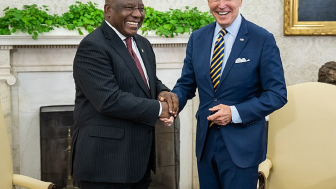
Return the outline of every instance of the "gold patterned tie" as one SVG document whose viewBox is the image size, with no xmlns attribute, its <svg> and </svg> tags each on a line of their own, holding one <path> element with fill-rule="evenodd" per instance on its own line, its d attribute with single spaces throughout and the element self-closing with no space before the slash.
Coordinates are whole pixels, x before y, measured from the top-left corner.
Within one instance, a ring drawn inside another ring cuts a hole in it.
<svg viewBox="0 0 336 189">
<path fill-rule="evenodd" d="M 220 78 L 222 66 L 223 61 L 225 44 L 224 37 L 227 33 L 228 32 L 224 29 L 223 29 L 219 31 L 219 36 L 216 41 L 212 57 L 210 69 L 210 75 L 214 89 L 215 93 L 216 92 L 220 81 Z M 210 128 L 214 123 L 212 121 L 209 125 Z M 211 114 L 215 113 L 216 112 L 212 112 Z"/>
<path fill-rule="evenodd" d="M 222 29 L 219 34 L 219 36 L 216 41 L 215 45 L 211 62 L 210 71 L 210 75 L 213 85 L 215 92 L 216 92 L 220 81 L 220 77 L 223 60 L 224 54 L 225 43 L 224 39 L 224 35 L 226 35 L 226 30 Z"/>
</svg>

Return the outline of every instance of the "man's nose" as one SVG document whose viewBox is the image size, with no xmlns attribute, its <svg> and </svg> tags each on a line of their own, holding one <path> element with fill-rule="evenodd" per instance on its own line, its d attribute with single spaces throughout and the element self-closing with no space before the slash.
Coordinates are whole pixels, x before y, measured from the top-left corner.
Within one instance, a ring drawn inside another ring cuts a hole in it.
<svg viewBox="0 0 336 189">
<path fill-rule="evenodd" d="M 218 7 L 221 8 L 225 8 L 226 6 L 227 0 L 219 0 L 219 4 Z"/>
<path fill-rule="evenodd" d="M 139 8 L 134 8 L 134 11 L 132 12 L 132 16 L 137 17 L 142 17 L 143 15 L 143 14 L 140 10 Z"/>
</svg>

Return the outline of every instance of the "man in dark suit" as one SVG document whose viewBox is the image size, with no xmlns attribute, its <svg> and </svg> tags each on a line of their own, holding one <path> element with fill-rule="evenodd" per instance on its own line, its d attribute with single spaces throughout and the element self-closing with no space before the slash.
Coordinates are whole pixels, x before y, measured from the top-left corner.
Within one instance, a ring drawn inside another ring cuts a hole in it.
<svg viewBox="0 0 336 189">
<path fill-rule="evenodd" d="M 155 171 L 155 146 L 154 142 L 155 124 L 158 118 L 172 118 L 169 111 L 173 114 L 178 111 L 178 101 L 175 94 L 168 92 L 170 90 L 156 77 L 156 62 L 153 50 L 148 40 L 138 35 L 137 32 L 141 25 L 145 16 L 142 0 L 105 0 L 104 13 L 105 20 L 102 25 L 83 39 L 78 48 L 74 61 L 73 72 L 76 88 L 76 95 L 74 115 L 75 122 L 72 146 L 72 162 L 73 178 L 79 181 L 82 189 L 119 189 L 148 188 L 151 182 L 151 170 Z M 167 102 L 160 102 L 156 99 L 160 95 L 168 96 Z"/>
<path fill-rule="evenodd" d="M 244 19 L 238 12 L 242 4 L 242 0 L 207 0 L 211 12 L 217 21 L 192 33 L 189 40 L 181 76 L 172 92 L 176 93 L 179 99 L 180 110 L 182 110 L 188 99 L 194 98 L 197 87 L 200 101 L 199 108 L 196 114 L 197 123 L 196 144 L 196 151 L 200 189 L 215 189 L 219 188 L 232 189 L 256 189 L 258 173 L 258 166 L 266 157 L 266 142 L 265 116 L 282 107 L 287 101 L 287 95 L 283 69 L 279 51 L 273 35 L 264 29 Z"/>
</svg>

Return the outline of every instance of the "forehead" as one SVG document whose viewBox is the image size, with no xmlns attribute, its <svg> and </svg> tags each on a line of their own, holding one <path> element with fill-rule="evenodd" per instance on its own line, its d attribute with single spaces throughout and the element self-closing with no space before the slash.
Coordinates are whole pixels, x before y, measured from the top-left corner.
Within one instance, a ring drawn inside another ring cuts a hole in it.
<svg viewBox="0 0 336 189">
<path fill-rule="evenodd" d="M 223 1 L 227 2 L 230 1 L 240 1 L 238 0 L 208 0 L 208 2 L 218 2 Z"/>
<path fill-rule="evenodd" d="M 125 4 L 141 5 L 143 5 L 143 4 L 142 0 L 116 0 L 116 4 L 124 5 Z"/>
</svg>

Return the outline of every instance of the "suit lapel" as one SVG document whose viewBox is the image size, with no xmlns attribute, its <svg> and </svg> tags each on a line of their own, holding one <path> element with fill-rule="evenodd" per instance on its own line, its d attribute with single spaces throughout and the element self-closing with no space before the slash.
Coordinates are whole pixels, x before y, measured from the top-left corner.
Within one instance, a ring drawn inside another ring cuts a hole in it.
<svg viewBox="0 0 336 189">
<path fill-rule="evenodd" d="M 146 94 L 149 98 L 150 96 L 150 95 L 146 86 L 136 65 L 136 64 L 133 59 L 126 47 L 124 43 L 111 27 L 109 26 L 103 20 L 102 27 L 104 31 L 105 38 L 109 39 L 111 47 L 124 59 L 125 63 L 127 66 L 131 71 L 136 80 L 142 89 Z M 147 65 L 146 68 L 148 67 Z"/>
<path fill-rule="evenodd" d="M 220 82 L 218 88 L 220 87 L 224 80 L 234 64 L 236 59 L 237 59 L 243 49 L 247 43 L 249 39 L 248 35 L 247 37 L 248 31 L 247 26 L 247 22 L 242 16 L 242 22 L 240 28 L 233 45 L 232 48 L 231 52 L 229 56 L 223 71 Z"/>
</svg>

